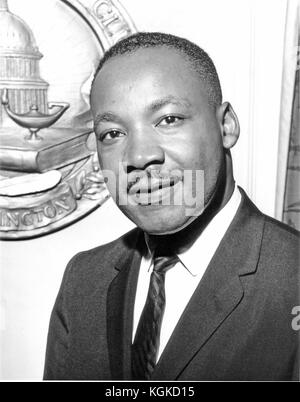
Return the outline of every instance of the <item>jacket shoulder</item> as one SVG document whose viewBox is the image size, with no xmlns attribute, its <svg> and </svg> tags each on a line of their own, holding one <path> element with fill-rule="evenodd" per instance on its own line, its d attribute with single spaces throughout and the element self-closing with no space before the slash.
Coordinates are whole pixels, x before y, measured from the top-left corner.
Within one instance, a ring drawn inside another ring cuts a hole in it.
<svg viewBox="0 0 300 402">
<path fill-rule="evenodd" d="M 273 245 L 274 241 L 279 248 L 284 247 L 290 250 L 295 248 L 295 251 L 299 251 L 300 239 L 300 232 L 293 228 L 269 216 L 265 215 L 265 228 L 264 232 L 265 236 L 270 240 Z"/>
<path fill-rule="evenodd" d="M 268 216 L 265 216 L 265 221 L 260 261 L 264 266 L 266 270 L 265 272 L 268 283 L 278 287 L 277 292 L 274 292 L 274 296 L 281 293 L 284 289 L 288 295 L 296 294 L 299 284 L 299 259 L 300 255 L 299 251 L 300 241 L 300 236 L 298 231 Z"/>
<path fill-rule="evenodd" d="M 140 234 L 141 230 L 137 228 L 135 228 L 120 237 L 110 242 L 93 248 L 88 250 L 82 251 L 76 254 L 70 261 L 73 265 L 79 262 L 86 264 L 94 263 L 96 259 L 97 261 L 105 259 L 113 263 L 117 260 L 120 253 L 127 249 L 130 250 L 134 248 L 137 241 L 137 239 Z"/>
<path fill-rule="evenodd" d="M 82 290 L 89 288 L 91 290 L 94 286 L 98 286 L 110 282 L 115 274 L 114 270 L 112 269 L 124 253 L 126 254 L 135 248 L 135 246 L 141 232 L 139 228 L 135 228 L 113 241 L 88 250 L 79 252 L 71 259 L 67 265 L 64 275 L 62 286 L 65 284 L 70 289 L 75 287 L 82 288 Z"/>
</svg>

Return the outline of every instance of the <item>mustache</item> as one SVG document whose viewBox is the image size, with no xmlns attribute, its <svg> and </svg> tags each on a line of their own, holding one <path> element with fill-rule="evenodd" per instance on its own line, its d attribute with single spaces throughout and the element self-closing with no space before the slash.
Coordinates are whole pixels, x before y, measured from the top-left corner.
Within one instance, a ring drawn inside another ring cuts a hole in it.
<svg viewBox="0 0 300 402">
<path fill-rule="evenodd" d="M 130 192 L 133 187 L 137 187 L 145 191 L 151 192 L 151 190 L 155 190 L 160 189 L 168 185 L 172 186 L 176 183 L 183 178 L 183 173 L 177 169 L 175 172 L 170 171 L 164 172 L 154 169 L 150 169 L 152 170 L 147 170 L 143 171 L 133 172 L 129 175 L 127 187 L 127 191 Z M 139 185 L 137 186 L 137 182 Z"/>
</svg>

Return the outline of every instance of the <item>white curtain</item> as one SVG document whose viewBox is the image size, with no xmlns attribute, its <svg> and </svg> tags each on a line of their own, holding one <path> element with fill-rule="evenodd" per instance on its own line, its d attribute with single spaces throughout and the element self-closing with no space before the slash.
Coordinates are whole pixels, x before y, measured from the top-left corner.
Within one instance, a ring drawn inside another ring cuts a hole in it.
<svg viewBox="0 0 300 402">
<path fill-rule="evenodd" d="M 299 230 L 300 204 L 299 184 L 300 178 L 300 138 L 299 115 L 299 79 L 300 59 L 299 55 L 300 43 L 300 0 L 288 0 L 286 20 L 285 43 L 283 65 L 282 88 L 280 122 L 277 181 L 275 213 L 277 219 L 282 220 Z"/>
</svg>

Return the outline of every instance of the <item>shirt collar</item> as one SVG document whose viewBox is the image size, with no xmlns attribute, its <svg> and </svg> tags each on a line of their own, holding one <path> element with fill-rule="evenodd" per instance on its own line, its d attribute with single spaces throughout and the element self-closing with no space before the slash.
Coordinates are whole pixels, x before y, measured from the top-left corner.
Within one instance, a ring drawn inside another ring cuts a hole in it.
<svg viewBox="0 0 300 402">
<path fill-rule="evenodd" d="M 229 201 L 226 204 L 213 218 L 190 248 L 177 255 L 185 267 L 193 276 L 197 276 L 203 269 L 203 266 L 207 267 L 225 234 L 237 211 L 241 201 L 241 195 L 236 185 L 234 191 Z M 199 258 L 201 259 L 201 263 L 199 263 Z"/>
</svg>

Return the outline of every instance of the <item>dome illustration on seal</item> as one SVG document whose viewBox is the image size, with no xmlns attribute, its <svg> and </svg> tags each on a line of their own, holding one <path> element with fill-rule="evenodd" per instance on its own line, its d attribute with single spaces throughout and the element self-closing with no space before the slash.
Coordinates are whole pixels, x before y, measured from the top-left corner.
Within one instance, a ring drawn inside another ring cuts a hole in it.
<svg viewBox="0 0 300 402">
<path fill-rule="evenodd" d="M 10 12 L 8 5 L 7 0 L 0 0 L 0 97 L 2 95 L 4 88 L 8 88 L 8 98 L 12 110 L 17 113 L 26 113 L 30 108 L 32 104 L 36 104 L 41 112 L 46 112 L 47 108 L 47 92 L 49 84 L 40 77 L 39 62 L 43 56 L 38 49 L 34 36 L 29 26 L 22 19 Z M 2 106 L 0 106 L 0 127 L 11 126 L 12 123 L 6 114 Z"/>
</svg>

